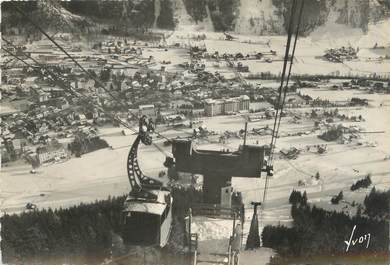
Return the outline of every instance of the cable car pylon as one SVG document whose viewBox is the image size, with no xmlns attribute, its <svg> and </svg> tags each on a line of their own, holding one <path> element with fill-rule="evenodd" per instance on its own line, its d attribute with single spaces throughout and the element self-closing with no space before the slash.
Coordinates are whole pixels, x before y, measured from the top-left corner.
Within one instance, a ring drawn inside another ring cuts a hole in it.
<svg viewBox="0 0 390 265">
<path fill-rule="evenodd" d="M 253 205 L 254 209 L 254 210 L 251 223 L 249 232 L 245 248 L 246 250 L 255 249 L 260 247 L 260 240 L 259 229 L 257 211 L 257 207 L 261 205 L 261 202 L 252 202 L 251 205 Z"/>
</svg>

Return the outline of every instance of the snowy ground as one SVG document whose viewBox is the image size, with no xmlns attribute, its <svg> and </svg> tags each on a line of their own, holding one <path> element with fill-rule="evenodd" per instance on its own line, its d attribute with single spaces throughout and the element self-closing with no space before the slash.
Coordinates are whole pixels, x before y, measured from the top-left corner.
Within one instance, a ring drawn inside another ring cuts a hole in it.
<svg viewBox="0 0 390 265">
<path fill-rule="evenodd" d="M 303 152 L 296 160 L 286 160 L 276 159 L 275 164 L 275 176 L 271 178 L 264 208 L 258 215 L 260 233 L 265 225 L 291 225 L 290 208 L 288 201 L 289 194 L 294 189 L 308 192 L 309 202 L 326 209 L 341 211 L 351 214 L 356 214 L 356 208 L 348 205 L 353 202 L 361 203 L 371 188 L 350 192 L 350 186 L 359 179 L 371 172 L 373 185 L 380 189 L 385 190 L 390 188 L 390 164 L 384 158 L 390 154 L 390 134 L 389 121 L 390 107 L 388 103 L 390 99 L 390 95 L 367 94 L 357 90 L 349 91 L 333 91 L 322 89 L 301 89 L 304 93 L 314 97 L 332 100 L 347 100 L 353 97 L 368 98 L 370 106 L 365 108 L 347 108 L 339 109 L 340 113 L 348 115 L 362 115 L 366 121 L 357 124 L 367 131 L 385 131 L 385 133 L 375 134 L 361 134 L 360 142 L 376 143 L 375 147 L 353 143 L 344 145 L 333 142 L 325 142 L 317 138 L 317 133 L 308 135 L 284 137 L 279 138 L 277 144 L 277 150 L 291 147 L 304 148 L 309 145 L 327 144 L 328 152 L 321 155 L 311 152 Z M 241 191 L 246 205 L 246 219 L 244 227 L 244 245 L 253 212 L 248 204 L 252 201 L 262 201 L 264 189 L 264 178 L 256 179 L 233 178 L 232 184 L 235 189 Z M 226 241 L 231 232 L 232 222 L 224 220 L 206 222 L 202 221 L 196 223 L 197 231 L 205 237 L 206 247 L 212 249 L 216 246 L 220 246 L 220 251 L 224 251 L 227 247 L 217 241 L 208 241 L 207 238 L 226 234 Z M 236 131 L 244 127 L 243 117 L 237 116 L 223 116 L 205 120 L 204 124 L 211 130 L 223 131 L 228 130 Z M 304 120 L 299 124 L 289 123 L 290 117 L 283 118 L 280 135 L 297 131 L 305 131 L 313 128 L 313 122 Z M 263 144 L 269 142 L 269 136 L 260 137 L 251 135 L 248 139 L 248 144 Z M 342 190 L 344 194 L 344 201 L 337 206 L 331 205 L 330 198 Z M 271 125 L 272 119 L 254 123 L 249 123 L 248 130 Z M 227 142 L 223 148 L 235 149 L 241 142 L 241 138 Z M 312 178 L 318 171 L 322 178 L 318 182 Z M 218 144 L 208 144 L 204 147 L 218 149 Z M 298 186 L 298 180 L 306 181 L 306 186 Z M 309 110 L 292 110 L 298 113 Z M 218 229 L 214 232 L 216 222 L 218 225 Z M 245 251 L 241 256 L 246 256 Z M 347 125 L 353 123 L 343 123 Z"/>
<path fill-rule="evenodd" d="M 365 108 L 345 108 L 338 111 L 353 115 L 362 114 L 366 121 L 357 124 L 367 130 L 385 131 L 385 134 L 361 134 L 361 142 L 376 142 L 378 146 L 370 147 L 365 145 L 328 143 L 328 152 L 321 155 L 311 152 L 304 152 L 295 160 L 275 159 L 275 176 L 271 178 L 265 207 L 259 214 L 260 232 L 265 225 L 291 225 L 290 208 L 288 198 L 292 189 L 307 190 L 309 202 L 325 208 L 354 213 L 356 209 L 344 203 L 334 206 L 330 204 L 330 198 L 342 190 L 347 202 L 362 202 L 369 189 L 352 192 L 348 188 L 356 181 L 371 172 L 374 185 L 379 189 L 390 189 L 390 164 L 383 159 L 390 154 L 389 118 L 390 106 L 386 105 L 390 99 L 390 95 L 363 94 L 359 91 L 332 91 L 321 89 L 303 89 L 305 93 L 315 97 L 335 99 L 335 93 L 338 95 L 336 99 L 342 100 L 358 95 L 369 99 L 370 106 Z M 136 137 L 129 132 L 125 137 L 121 133 L 122 128 L 101 128 L 100 133 L 114 148 L 100 150 L 68 161 L 39 168 L 37 174 L 29 174 L 30 167 L 23 163 L 11 164 L 2 168 L 0 182 L 2 202 L 1 210 L 9 213 L 22 211 L 27 202 L 33 202 L 40 208 L 69 206 L 82 202 L 87 202 L 105 198 L 110 195 L 122 195 L 129 191 L 126 169 L 126 160 L 131 143 Z M 200 234 L 200 250 L 225 254 L 232 227 L 232 220 L 201 220 L 196 222 L 193 230 Z M 232 183 L 235 189 L 241 191 L 246 205 L 246 219 L 244 227 L 245 239 L 248 232 L 252 214 L 250 201 L 261 201 L 263 195 L 264 179 L 233 178 Z M 164 168 L 162 164 L 165 159 L 165 155 L 152 146 L 141 146 L 139 160 L 142 168 L 147 175 L 155 176 Z M 236 131 L 243 128 L 245 119 L 240 115 L 205 118 L 204 123 L 208 129 L 220 132 L 227 130 Z M 278 139 L 277 150 L 292 147 L 303 148 L 308 145 L 325 144 L 322 140 L 318 139 L 315 132 L 304 136 L 286 136 Z M 291 123 L 291 117 L 282 118 L 281 135 L 292 132 L 307 131 L 313 129 L 313 121 L 303 119 L 302 123 Z M 241 264 L 251 264 L 250 262 L 255 256 L 264 258 L 264 265 L 273 253 L 262 248 L 261 253 L 245 251 L 241 253 Z M 199 144 L 199 148 L 228 149 L 235 150 L 243 139 L 230 139 L 226 144 L 208 143 Z M 269 144 L 270 136 L 250 135 L 247 140 L 248 144 Z M 248 130 L 272 125 L 273 120 L 261 120 L 263 121 L 249 123 Z M 169 130 L 162 133 L 168 137 L 185 136 L 191 130 L 185 129 L 179 131 Z M 171 152 L 169 147 L 162 147 L 162 140 L 156 139 L 156 143 L 167 153 Z M 315 181 L 310 177 L 320 171 L 321 181 Z M 298 186 L 298 180 L 306 180 L 307 186 Z M 309 109 L 297 109 L 290 111 L 303 112 Z"/>
<path fill-rule="evenodd" d="M 226 260 L 226 257 L 220 255 L 228 253 L 229 239 L 232 234 L 233 220 L 216 219 L 203 217 L 194 217 L 191 229 L 192 233 L 198 233 L 199 237 L 198 256 L 198 260 L 221 261 Z M 240 254 L 240 264 L 247 265 L 257 264 L 258 265 L 266 265 L 269 261 L 270 257 L 275 254 L 273 250 L 265 248 L 254 250 L 243 250 Z M 249 230 L 249 223 L 246 223 L 248 227 L 244 230 Z M 207 264 L 201 262 L 197 264 Z"/>
<path fill-rule="evenodd" d="M 266 210 L 263 215 L 263 220 L 287 222 L 288 218 L 287 198 L 292 188 L 308 190 L 309 199 L 323 206 L 328 206 L 330 197 L 343 188 L 346 199 L 352 201 L 364 196 L 365 192 L 347 193 L 348 187 L 361 176 L 372 172 L 374 184 L 379 188 L 389 188 L 390 164 L 383 159 L 389 154 L 390 146 L 389 114 L 390 110 L 388 95 L 363 94 L 357 91 L 329 91 L 314 89 L 304 89 L 304 93 L 317 97 L 332 99 L 345 99 L 358 95 L 369 99 L 370 107 L 357 109 L 344 109 L 339 111 L 352 115 L 362 114 L 366 121 L 358 124 L 368 131 L 386 131 L 382 134 L 361 134 L 361 141 L 376 142 L 376 147 L 359 146 L 355 144 L 342 145 L 334 143 L 328 143 L 329 152 L 322 155 L 311 153 L 305 153 L 293 161 L 277 160 L 275 167 L 275 176 L 271 179 Z M 104 149 L 68 161 L 39 168 L 36 174 L 29 174 L 30 166 L 22 163 L 11 164 L 1 169 L 2 210 L 8 212 L 21 211 L 27 202 L 34 202 L 40 207 L 57 207 L 104 198 L 110 195 L 120 195 L 126 193 L 129 189 L 126 170 L 127 153 L 135 136 L 130 134 L 123 136 L 120 128 L 104 128 L 99 131 L 114 149 Z M 159 171 L 164 169 L 162 164 L 166 157 L 153 146 L 141 146 L 139 159 L 143 170 L 150 175 L 157 175 Z M 237 131 L 244 127 L 244 118 L 240 115 L 205 118 L 204 123 L 208 129 L 222 132 L 226 130 Z M 244 193 L 244 199 L 248 202 L 261 199 L 264 179 L 233 179 L 233 185 Z M 301 136 L 281 137 L 278 141 L 277 149 L 326 143 L 312 134 Z M 307 131 L 313 128 L 313 122 L 308 120 L 299 124 L 291 123 L 288 116 L 282 120 L 280 134 L 284 135 L 288 132 Z M 202 148 L 229 149 L 234 150 L 242 143 L 242 139 L 230 139 L 225 145 L 204 143 Z M 299 188 L 296 183 L 301 179 L 308 179 L 318 171 L 323 176 L 322 182 Z M 271 136 L 262 136 L 248 135 L 248 144 L 268 144 Z M 259 122 L 249 123 L 248 130 L 272 125 L 273 120 L 263 120 Z M 170 130 L 163 133 L 168 137 L 187 136 L 187 132 Z M 171 147 L 162 147 L 162 140 L 156 141 L 168 154 Z"/>
<path fill-rule="evenodd" d="M 316 29 L 313 33 L 306 37 L 299 39 L 295 55 L 296 61 L 294 62 L 293 73 L 298 74 L 352 74 L 367 75 L 373 73 L 379 75 L 390 76 L 390 60 L 385 60 L 382 62 L 374 61 L 381 56 L 390 55 L 388 49 L 380 50 L 373 50 L 372 47 L 376 44 L 387 47 L 390 43 L 390 19 L 388 19 L 377 23 L 369 25 L 366 35 L 359 29 L 350 28 L 331 21 L 325 25 Z M 262 36 L 237 34 L 233 34 L 236 39 L 232 41 L 224 41 L 224 36 L 222 33 L 208 32 L 207 31 L 199 33 L 193 25 L 186 25 L 183 29 L 175 32 L 168 38 L 167 42 L 172 44 L 178 42 L 183 42 L 187 44 L 203 46 L 207 47 L 209 54 L 217 50 L 220 54 L 227 53 L 240 53 L 269 52 L 271 49 L 277 52 L 277 56 L 280 60 L 284 54 L 286 40 L 286 36 Z M 360 59 L 341 63 L 331 63 L 320 58 L 324 53 L 326 49 L 333 48 L 337 48 L 342 46 L 351 46 L 359 49 L 358 55 Z M 248 65 L 251 73 L 266 72 L 277 73 L 281 72 L 282 66 L 282 61 L 267 63 L 255 60 L 253 61 L 243 61 L 243 65 Z M 192 38 L 200 34 L 206 34 L 207 40 L 197 41 Z M 215 71 L 221 71 L 221 69 L 212 69 Z"/>
<path fill-rule="evenodd" d="M 289 198 L 292 189 L 307 190 L 309 202 L 325 208 L 354 213 L 355 209 L 343 203 L 335 207 L 330 204 L 330 198 L 342 189 L 346 202 L 362 202 L 369 189 L 352 192 L 348 188 L 356 181 L 371 172 L 374 185 L 379 189 L 390 189 L 390 162 L 383 159 L 390 154 L 390 95 L 366 94 L 360 91 L 331 91 L 323 89 L 305 89 L 301 91 L 315 98 L 335 100 L 349 99 L 357 96 L 369 99 L 370 108 L 341 109 L 340 112 L 352 115 L 362 115 L 366 121 L 358 124 L 368 131 L 386 131 L 382 134 L 361 134 L 360 141 L 377 142 L 375 148 L 364 145 L 327 143 L 329 152 L 321 155 L 307 151 L 294 160 L 275 159 L 275 175 L 271 179 L 266 203 L 259 215 L 260 230 L 267 224 L 291 225 Z M 0 189 L 0 209 L 4 212 L 10 213 L 23 211 L 26 203 L 33 202 L 40 208 L 55 207 L 65 207 L 83 202 L 89 202 L 109 196 L 126 194 L 130 188 L 127 178 L 126 167 L 127 155 L 135 136 L 131 134 L 124 136 L 120 133 L 123 128 L 105 128 L 100 131 L 102 136 L 114 148 L 100 150 L 65 162 L 42 167 L 37 170 L 37 174 L 29 174 L 31 167 L 21 162 L 12 164 L 1 168 Z M 369 49 L 377 42 L 382 46 L 390 43 L 388 31 L 390 24 L 388 20 L 379 25 L 371 26 L 367 37 L 354 30 L 334 38 L 329 33 L 329 28 L 319 29 L 309 37 L 299 40 L 293 72 L 304 74 L 349 73 L 360 74 L 368 72 L 390 75 L 390 62 L 377 63 L 364 61 L 370 57 L 379 56 Z M 198 43 L 206 46 L 210 51 L 247 53 L 273 49 L 282 54 L 286 37 L 260 37 L 239 35 L 239 41 L 225 42 L 221 33 L 206 33 L 208 39 Z M 219 251 L 226 251 L 226 240 L 231 231 L 232 224 L 228 221 L 201 222 L 197 228 L 204 248 Z M 247 206 L 245 232 L 249 229 L 251 214 L 250 201 L 262 201 L 264 182 L 264 178 L 256 179 L 233 178 L 232 183 L 235 189 L 241 191 Z M 337 47 L 350 44 L 354 47 L 360 46 L 360 61 L 337 64 L 324 61 L 315 57 L 321 56 L 326 48 Z M 141 167 L 147 175 L 156 176 L 163 167 L 165 155 L 152 146 L 141 146 L 139 158 Z M 227 130 L 235 131 L 243 129 L 245 120 L 241 115 L 205 118 L 204 123 L 208 129 L 220 132 Z M 277 150 L 294 146 L 303 148 L 308 145 L 326 144 L 314 134 L 282 137 L 277 141 Z M 157 61 L 168 60 L 173 61 L 169 68 L 188 59 L 184 51 L 179 49 L 170 51 L 154 49 L 146 49 L 145 56 L 153 55 Z M 283 118 L 280 130 L 281 136 L 292 132 L 307 131 L 313 129 L 313 121 L 305 120 L 299 124 L 291 123 L 291 117 Z M 252 72 L 281 72 L 282 62 L 275 62 L 270 64 L 253 61 L 245 61 Z M 262 249 L 260 254 L 252 252 L 242 252 L 241 264 L 254 264 L 249 261 L 255 257 L 268 257 L 272 255 L 272 251 Z M 232 150 L 237 148 L 243 139 L 230 139 L 225 145 L 205 143 L 202 147 L 218 149 L 227 148 Z M 268 144 L 271 136 L 259 136 L 249 135 L 248 144 Z M 189 41 L 181 37 L 191 36 L 192 32 L 183 30 L 174 33 L 168 42 Z M 249 130 L 272 125 L 273 120 L 264 120 L 249 124 Z M 163 133 L 167 137 L 186 136 L 187 132 L 170 130 Z M 314 181 L 310 178 L 317 172 L 321 173 L 321 181 Z M 169 154 L 171 147 L 162 147 L 162 140 L 158 140 L 159 147 Z M 306 180 L 307 186 L 298 186 L 298 180 Z M 264 265 L 269 258 L 265 258 Z"/>
</svg>

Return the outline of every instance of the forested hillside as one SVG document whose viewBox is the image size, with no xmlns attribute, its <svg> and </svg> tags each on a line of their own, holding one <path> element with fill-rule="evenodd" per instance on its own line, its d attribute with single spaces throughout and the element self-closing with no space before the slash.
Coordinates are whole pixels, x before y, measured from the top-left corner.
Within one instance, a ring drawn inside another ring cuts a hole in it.
<svg viewBox="0 0 390 265">
<path fill-rule="evenodd" d="M 173 29 L 177 28 L 183 23 L 198 24 L 208 20 L 212 23 L 212 27 L 206 30 L 225 31 L 234 31 L 238 33 L 268 35 L 274 35 L 285 34 L 287 26 L 288 16 L 291 6 L 289 1 L 273 0 L 143 0 L 105 1 L 81 1 L 75 0 L 67 1 L 51 0 L 47 1 L 38 0 L 16 4 L 37 20 L 44 20 L 47 27 L 72 32 L 77 31 L 86 32 L 97 31 L 104 27 L 112 27 L 124 32 L 131 31 L 145 32 L 152 28 Z M 353 28 L 359 28 L 366 32 L 369 23 L 374 23 L 389 17 L 390 9 L 390 0 L 385 0 L 320 0 L 316 1 L 305 1 L 304 15 L 301 30 L 301 34 L 307 35 L 317 28 L 328 23 L 337 23 Z M 16 3 L 2 2 L 3 23 L 5 21 L 9 28 L 20 26 L 28 28 L 26 21 L 10 7 Z M 4 25 L 2 30 L 8 30 Z"/>
<path fill-rule="evenodd" d="M 45 210 L 25 212 L 20 215 L 4 215 L 1 219 L 1 230 L 3 262 L 11 264 L 19 260 L 33 260 L 38 257 L 46 260 L 69 257 L 101 257 L 108 256 L 114 234 L 120 235 L 122 227 L 122 209 L 125 196 L 120 197 L 116 197 L 90 204 L 83 204 L 66 209 Z"/>
<path fill-rule="evenodd" d="M 304 260 L 308 260 L 313 257 L 320 257 L 344 255 L 353 257 L 357 253 L 373 257 L 380 260 L 386 257 L 389 246 L 389 230 L 388 215 L 390 212 L 390 193 L 377 191 L 373 188 L 364 201 L 364 210 L 359 210 L 355 216 L 349 216 L 341 212 L 329 211 L 309 205 L 307 202 L 306 192 L 302 195 L 299 191 L 293 191 L 289 200 L 292 205 L 291 210 L 291 215 L 293 219 L 293 227 L 289 228 L 282 226 L 266 226 L 262 233 L 262 238 L 263 246 L 272 248 L 277 250 L 280 255 L 280 259 L 277 259 L 275 264 L 283 264 L 282 260 L 304 258 Z M 351 246 L 346 253 L 346 245 L 345 241 L 349 239 L 354 228 L 356 226 L 353 236 L 353 240 L 362 236 L 370 234 L 370 240 L 365 240 L 363 244 L 358 244 Z"/>
</svg>

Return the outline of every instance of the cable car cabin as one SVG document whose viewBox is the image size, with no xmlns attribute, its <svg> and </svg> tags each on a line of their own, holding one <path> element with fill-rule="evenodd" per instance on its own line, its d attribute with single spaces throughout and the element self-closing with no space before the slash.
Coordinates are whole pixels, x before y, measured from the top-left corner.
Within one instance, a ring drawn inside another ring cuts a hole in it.
<svg viewBox="0 0 390 265">
<path fill-rule="evenodd" d="M 169 191 L 159 190 L 151 190 L 147 192 L 157 195 L 157 200 L 149 200 L 141 198 L 137 198 L 130 195 L 127 198 L 124 205 L 124 223 L 123 238 L 125 243 L 129 245 L 158 246 L 163 247 L 167 244 L 170 234 L 172 219 L 171 209 L 172 201 Z"/>
</svg>

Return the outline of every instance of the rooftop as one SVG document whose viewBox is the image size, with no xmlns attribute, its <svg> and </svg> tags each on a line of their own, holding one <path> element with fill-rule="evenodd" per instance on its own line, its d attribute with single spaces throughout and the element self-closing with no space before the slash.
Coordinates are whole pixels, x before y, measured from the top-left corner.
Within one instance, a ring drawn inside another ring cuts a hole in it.
<svg viewBox="0 0 390 265">
<path fill-rule="evenodd" d="M 147 109 L 151 109 L 154 108 L 154 104 L 150 104 L 148 105 L 139 105 L 139 110 Z"/>
<path fill-rule="evenodd" d="M 125 203 L 125 210 L 123 211 L 130 212 L 140 212 L 152 214 L 157 215 L 162 215 L 166 207 L 167 207 L 166 196 L 169 195 L 169 191 L 157 190 L 150 190 L 150 192 L 158 196 L 156 201 L 150 201 L 139 199 L 136 198 L 129 195 L 126 200 Z"/>
</svg>

